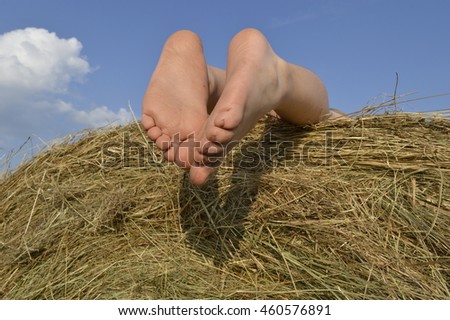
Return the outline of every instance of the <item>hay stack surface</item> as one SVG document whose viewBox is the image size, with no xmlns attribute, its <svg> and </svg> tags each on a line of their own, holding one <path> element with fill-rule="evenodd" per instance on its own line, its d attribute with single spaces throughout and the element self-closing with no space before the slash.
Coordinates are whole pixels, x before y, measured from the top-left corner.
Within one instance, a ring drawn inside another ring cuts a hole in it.
<svg viewBox="0 0 450 320">
<path fill-rule="evenodd" d="M 89 132 L 51 147 L 0 180 L 0 298 L 8 299 L 450 299 L 450 120 L 446 116 L 432 118 L 423 115 L 396 113 L 381 115 L 361 115 L 353 120 L 331 121 L 307 128 L 298 128 L 265 118 L 230 154 L 214 179 L 201 188 L 191 186 L 184 172 L 162 161 L 159 152 L 147 141 L 136 123 Z"/>
</svg>

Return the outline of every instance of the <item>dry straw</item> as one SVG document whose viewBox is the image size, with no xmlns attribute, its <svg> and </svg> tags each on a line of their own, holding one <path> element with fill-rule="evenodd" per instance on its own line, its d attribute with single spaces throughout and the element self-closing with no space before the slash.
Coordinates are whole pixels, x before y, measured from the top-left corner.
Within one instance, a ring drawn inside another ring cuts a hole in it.
<svg viewBox="0 0 450 320">
<path fill-rule="evenodd" d="M 448 110 L 440 115 L 395 113 L 377 114 L 363 113 L 350 120 L 329 121 L 306 128 L 293 127 L 268 118 L 262 120 L 228 157 L 216 176 L 203 189 L 191 186 L 184 171 L 161 160 L 159 152 L 148 143 L 137 124 L 87 132 L 51 147 L 0 180 L 0 298 L 8 299 L 450 299 L 450 122 Z"/>
</svg>

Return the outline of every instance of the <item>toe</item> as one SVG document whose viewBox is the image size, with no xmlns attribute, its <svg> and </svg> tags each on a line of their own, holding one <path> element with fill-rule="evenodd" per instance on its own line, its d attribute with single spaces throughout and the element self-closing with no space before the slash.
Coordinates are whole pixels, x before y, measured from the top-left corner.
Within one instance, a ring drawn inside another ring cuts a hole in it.
<svg viewBox="0 0 450 320">
<path fill-rule="evenodd" d="M 147 134 L 150 139 L 154 141 L 156 141 L 162 134 L 161 129 L 158 127 L 154 126 L 147 130 Z"/>
<path fill-rule="evenodd" d="M 174 161 L 180 168 L 184 169 L 188 169 L 190 168 L 192 163 L 193 163 L 193 153 L 194 151 L 189 148 L 186 147 L 184 143 L 182 143 L 176 150 L 174 157 Z"/>
<path fill-rule="evenodd" d="M 156 125 L 154 119 L 151 117 L 145 114 L 142 115 L 141 123 L 143 128 L 147 130 L 155 126 Z"/>
<path fill-rule="evenodd" d="M 155 143 L 160 150 L 165 151 L 169 149 L 171 145 L 171 140 L 169 136 L 165 134 L 161 134 L 155 141 Z"/>
<path fill-rule="evenodd" d="M 200 166 L 196 167 L 192 166 L 190 170 L 190 179 L 193 184 L 197 186 L 201 186 L 205 184 L 210 176 L 217 171 L 217 168 L 213 168 L 204 166 Z"/>
<path fill-rule="evenodd" d="M 194 140 L 195 139 L 191 138 L 179 143 L 172 142 L 172 144 L 174 151 L 168 153 L 168 160 L 176 163 L 180 167 L 184 169 L 189 169 L 195 162 L 196 154 L 200 153 L 199 152 L 199 142 Z"/>
<path fill-rule="evenodd" d="M 217 127 L 221 128 L 225 128 L 225 119 L 222 117 L 218 117 L 214 119 L 214 125 Z"/>
<path fill-rule="evenodd" d="M 218 144 L 226 144 L 232 140 L 234 135 L 233 131 L 225 129 L 220 128 L 220 127 L 215 126 L 210 128 L 210 129 L 206 131 L 206 138 L 210 141 L 214 142 Z"/>
<path fill-rule="evenodd" d="M 194 156 L 194 162 L 191 163 L 192 166 L 200 167 L 204 166 L 208 167 L 213 168 L 219 167 L 223 160 L 223 156 L 221 155 L 215 155 L 207 156 L 199 153 L 195 153 Z"/>
<path fill-rule="evenodd" d="M 220 128 L 230 130 L 234 129 L 238 127 L 242 121 L 244 113 L 244 106 L 240 104 L 232 103 L 226 104 L 223 102 L 219 101 L 216 107 L 219 110 L 216 115 L 214 119 L 214 125 Z"/>
<path fill-rule="evenodd" d="M 205 145 L 202 151 L 203 154 L 209 156 L 224 156 L 225 147 L 220 143 L 214 143 L 210 142 L 209 144 Z"/>
<path fill-rule="evenodd" d="M 203 164 L 205 160 L 205 156 L 201 153 L 197 151 L 194 152 L 194 158 L 193 156 L 194 163 L 199 164 Z"/>
<path fill-rule="evenodd" d="M 174 162 L 176 157 L 176 153 L 175 148 L 172 147 L 163 152 L 163 155 L 166 160 L 170 162 Z"/>
<path fill-rule="evenodd" d="M 175 163 L 176 165 L 182 169 L 188 170 L 190 167 L 190 165 L 186 162 L 182 160 L 181 159 L 179 155 L 180 149 L 177 147 L 171 147 L 163 153 L 164 157 L 167 161 Z"/>
<path fill-rule="evenodd" d="M 213 142 L 204 138 L 200 143 L 200 147 L 198 150 L 201 155 L 206 156 L 215 156 L 224 155 L 224 151 L 226 146 L 221 143 Z"/>
</svg>

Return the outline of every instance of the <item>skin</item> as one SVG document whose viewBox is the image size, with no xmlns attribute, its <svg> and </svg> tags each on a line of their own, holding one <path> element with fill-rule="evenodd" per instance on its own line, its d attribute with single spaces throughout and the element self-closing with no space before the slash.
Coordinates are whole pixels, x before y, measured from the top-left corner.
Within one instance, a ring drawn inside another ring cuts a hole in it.
<svg viewBox="0 0 450 320">
<path fill-rule="evenodd" d="M 174 33 L 167 41 L 162 51 L 160 59 L 152 76 L 143 100 L 142 109 L 142 125 L 151 140 L 163 151 L 165 158 L 190 171 L 191 183 L 201 186 L 218 167 L 207 164 L 219 161 L 229 150 L 253 128 L 259 119 L 268 113 L 274 113 L 282 119 L 293 124 L 303 125 L 320 122 L 326 115 L 333 117 L 339 116 L 329 110 L 327 91 L 319 77 L 306 68 L 286 62 L 275 53 L 262 33 L 255 29 L 245 29 L 234 36 L 229 45 L 226 71 L 206 65 L 201 39 L 193 32 L 184 30 Z"/>
</svg>

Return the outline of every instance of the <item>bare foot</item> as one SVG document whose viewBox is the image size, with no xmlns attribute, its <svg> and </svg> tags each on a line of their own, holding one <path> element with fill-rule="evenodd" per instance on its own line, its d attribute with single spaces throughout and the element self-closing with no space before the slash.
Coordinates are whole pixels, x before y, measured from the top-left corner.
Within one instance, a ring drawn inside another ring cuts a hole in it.
<svg viewBox="0 0 450 320">
<path fill-rule="evenodd" d="M 192 32 L 184 30 L 175 33 L 168 39 L 162 51 L 160 59 L 151 79 L 143 100 L 142 109 L 142 125 L 149 137 L 164 153 L 165 158 L 176 163 L 182 168 L 189 168 L 190 164 L 186 159 L 190 157 L 185 153 L 192 152 L 193 136 L 199 133 L 208 116 L 207 111 L 209 92 L 208 71 L 203 52 L 201 41 L 197 35 Z M 180 149 L 180 145 L 185 146 Z"/>
<path fill-rule="evenodd" d="M 222 156 L 250 131 L 261 117 L 277 107 L 278 103 L 284 98 L 287 88 L 287 63 L 276 55 L 265 38 L 258 30 L 248 29 L 237 34 L 230 43 L 225 87 L 219 100 L 206 122 L 200 134 L 201 140 L 201 146 L 200 153 L 194 155 L 198 165 L 191 167 L 190 171 L 191 181 L 198 186 L 205 183 L 210 175 L 215 171 L 217 166 L 210 166 L 209 163 L 219 161 Z"/>
<path fill-rule="evenodd" d="M 254 29 L 247 29 L 238 33 L 231 42 L 229 47 L 225 86 L 221 96 L 206 122 L 200 133 L 200 151 L 193 154 L 197 165 L 191 167 L 190 171 L 191 181 L 197 185 L 202 185 L 215 170 L 225 154 L 254 127 L 257 121 L 266 114 L 274 111 L 282 119 L 291 123 L 301 125 L 319 122 L 325 115 L 329 113 L 328 96 L 326 89 L 319 77 L 307 69 L 299 66 L 288 63 L 275 54 L 267 40 L 260 32 Z"/>
</svg>

